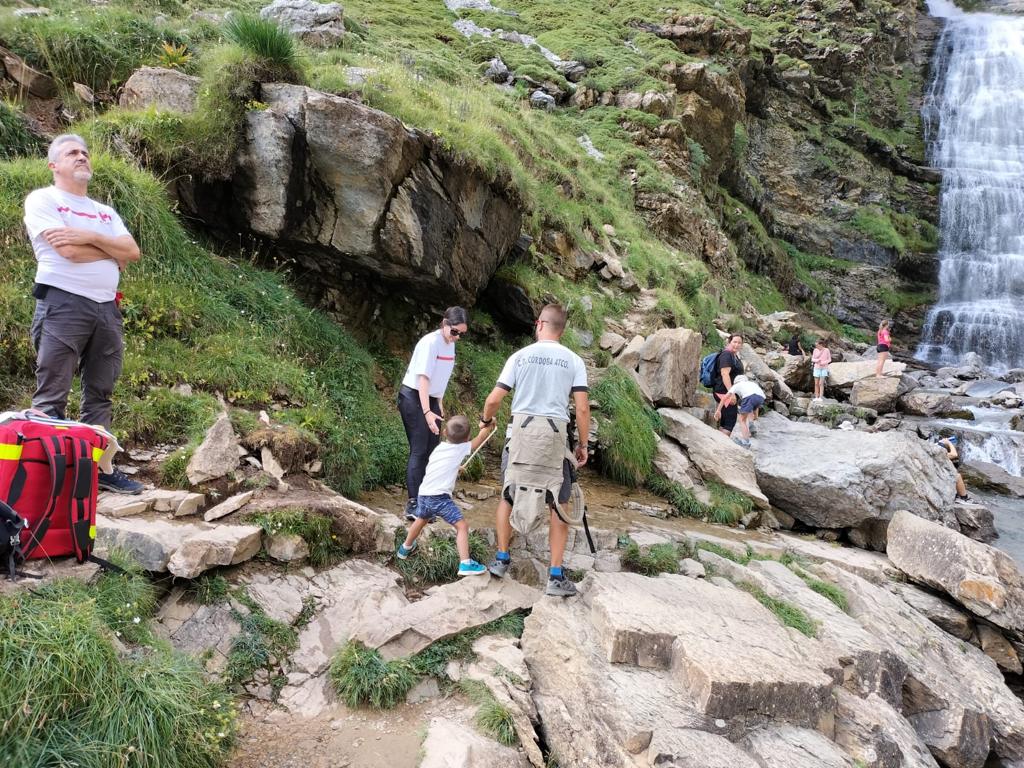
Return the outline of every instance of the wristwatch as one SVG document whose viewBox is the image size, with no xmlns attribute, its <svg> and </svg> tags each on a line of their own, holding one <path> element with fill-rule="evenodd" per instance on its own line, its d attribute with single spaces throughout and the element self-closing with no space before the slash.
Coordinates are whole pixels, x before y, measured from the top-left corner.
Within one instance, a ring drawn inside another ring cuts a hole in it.
<svg viewBox="0 0 1024 768">
<path fill-rule="evenodd" d="M 493 423 L 495 417 L 491 417 L 490 419 L 484 419 L 482 414 L 481 413 L 479 420 L 481 424 L 486 425 Z"/>
</svg>

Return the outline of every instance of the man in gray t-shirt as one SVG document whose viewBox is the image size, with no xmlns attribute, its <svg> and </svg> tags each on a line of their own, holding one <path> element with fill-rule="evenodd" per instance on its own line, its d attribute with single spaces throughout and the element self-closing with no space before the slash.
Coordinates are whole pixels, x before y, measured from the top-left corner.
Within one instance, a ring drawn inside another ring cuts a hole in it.
<svg viewBox="0 0 1024 768">
<path fill-rule="evenodd" d="M 566 324 L 566 312 L 560 305 L 546 305 L 536 323 L 537 342 L 517 351 L 507 361 L 494 388 L 486 400 L 481 417 L 481 427 L 491 424 L 505 396 L 512 390 L 512 413 L 514 425 L 530 418 L 548 420 L 559 427 L 558 439 L 564 441 L 565 429 L 569 422 L 568 402 L 571 397 L 575 405 L 579 440 L 574 451 L 578 467 L 586 464 L 590 417 L 586 369 L 580 357 L 559 343 Z M 550 513 L 550 539 L 551 561 L 550 575 L 546 594 L 566 597 L 576 593 L 575 585 L 563 574 L 562 561 L 568 536 L 569 525 L 560 518 L 552 503 Z M 512 504 L 503 494 L 496 513 L 498 553 L 490 569 L 495 576 L 504 577 L 510 564 L 509 548 L 512 534 L 511 522 Z M 568 501 L 571 480 L 567 466 L 558 500 L 560 504 Z M 503 475 L 506 467 L 508 444 L 503 452 Z"/>
</svg>

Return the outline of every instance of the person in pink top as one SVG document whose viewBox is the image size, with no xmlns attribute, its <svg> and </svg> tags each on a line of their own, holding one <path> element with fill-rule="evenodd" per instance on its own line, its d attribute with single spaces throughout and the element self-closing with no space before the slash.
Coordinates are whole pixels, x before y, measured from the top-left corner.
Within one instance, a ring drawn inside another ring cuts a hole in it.
<svg viewBox="0 0 1024 768">
<path fill-rule="evenodd" d="M 876 378 L 883 376 L 884 363 L 889 356 L 891 345 L 891 337 L 889 329 L 889 320 L 883 320 L 879 326 L 877 334 L 877 361 L 875 373 Z"/>
<path fill-rule="evenodd" d="M 825 382 L 829 374 L 829 366 L 832 361 L 831 353 L 827 346 L 824 336 L 817 339 L 815 348 L 812 354 L 812 370 L 814 385 L 814 400 L 822 400 L 824 391 Z"/>
</svg>

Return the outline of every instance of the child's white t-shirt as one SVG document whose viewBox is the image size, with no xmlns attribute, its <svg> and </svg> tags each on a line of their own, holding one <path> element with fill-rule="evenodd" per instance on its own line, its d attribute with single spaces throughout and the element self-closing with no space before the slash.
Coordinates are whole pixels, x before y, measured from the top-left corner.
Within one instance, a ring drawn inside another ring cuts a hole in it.
<svg viewBox="0 0 1024 768">
<path fill-rule="evenodd" d="M 727 393 L 734 394 L 740 400 L 753 395 L 765 397 L 765 393 L 758 384 L 751 380 L 747 380 L 734 383 Z"/>
<path fill-rule="evenodd" d="M 471 453 L 471 443 L 467 441 L 462 443 L 441 442 L 430 455 L 424 478 L 419 489 L 419 496 L 451 495 L 457 480 L 459 467 L 464 459 Z"/>
</svg>

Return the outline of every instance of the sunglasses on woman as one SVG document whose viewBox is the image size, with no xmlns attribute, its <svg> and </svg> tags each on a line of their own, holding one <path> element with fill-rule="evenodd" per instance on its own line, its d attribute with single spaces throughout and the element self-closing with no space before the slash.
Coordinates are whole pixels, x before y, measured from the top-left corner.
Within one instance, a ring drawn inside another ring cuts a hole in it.
<svg viewBox="0 0 1024 768">
<path fill-rule="evenodd" d="M 457 329 L 453 327 L 449 326 L 448 329 L 450 335 L 457 338 L 466 333 Z"/>
</svg>

